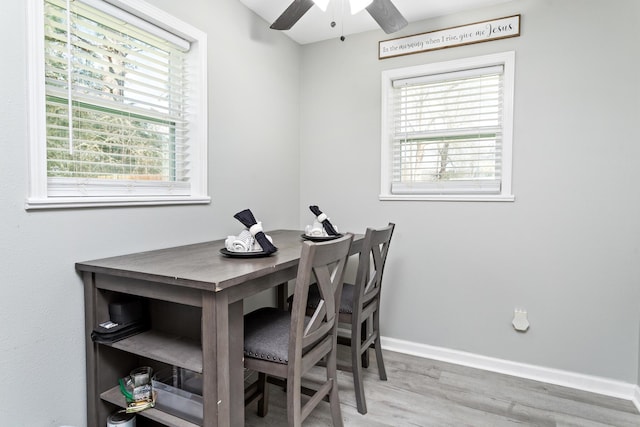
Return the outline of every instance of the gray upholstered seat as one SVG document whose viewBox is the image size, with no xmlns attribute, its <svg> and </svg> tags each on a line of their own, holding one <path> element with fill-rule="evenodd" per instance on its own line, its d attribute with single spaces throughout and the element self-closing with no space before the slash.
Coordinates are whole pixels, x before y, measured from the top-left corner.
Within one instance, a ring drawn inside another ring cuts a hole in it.
<svg viewBox="0 0 640 427">
<path fill-rule="evenodd" d="M 284 364 L 288 364 L 288 350 L 291 321 L 291 313 L 272 307 L 263 307 L 252 312 L 246 315 L 244 319 L 244 328 L 245 332 L 244 347 L 244 353 L 246 357 L 256 358 Z M 310 317 L 305 317 L 305 325 L 309 323 Z"/>
<path fill-rule="evenodd" d="M 273 308 L 262 308 L 245 315 L 244 330 L 244 363 L 246 368 L 259 372 L 258 380 L 247 388 L 245 395 L 245 404 L 258 400 L 258 414 L 265 417 L 268 410 L 268 376 L 286 379 L 288 426 L 300 426 L 302 422 L 321 401 L 328 397 L 334 426 L 343 426 L 339 402 L 336 364 L 337 356 L 337 333 L 339 300 L 343 284 L 344 274 L 353 237 L 350 233 L 338 239 L 320 243 L 304 241 L 294 288 L 295 299 L 289 312 Z M 327 380 L 314 390 L 302 386 L 302 377 L 321 360 L 326 360 Z M 306 316 L 308 291 L 311 283 L 317 283 L 319 301 L 312 316 Z M 303 405 L 301 397 L 303 391 L 312 395 Z"/>
<path fill-rule="evenodd" d="M 284 364 L 288 363 L 288 352 L 289 336 L 291 321 L 291 317 L 289 313 L 272 307 L 265 307 L 252 312 L 244 317 L 244 323 L 245 336 L 244 343 L 244 353 L 246 357 L 256 358 Z"/>
<path fill-rule="evenodd" d="M 346 283 L 343 286 L 343 287 L 339 309 L 340 313 L 353 313 L 354 291 L 354 285 Z M 316 286 L 312 285 L 309 290 L 308 306 L 313 307 L 317 307 L 320 300 L 319 292 Z"/>
</svg>

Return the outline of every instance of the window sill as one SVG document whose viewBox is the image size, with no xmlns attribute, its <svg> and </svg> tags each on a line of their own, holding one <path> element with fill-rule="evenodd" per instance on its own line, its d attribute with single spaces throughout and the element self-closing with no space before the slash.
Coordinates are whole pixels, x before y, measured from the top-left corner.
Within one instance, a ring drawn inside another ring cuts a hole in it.
<svg viewBox="0 0 640 427">
<path fill-rule="evenodd" d="M 183 205 L 192 204 L 209 204 L 212 199 L 208 196 L 193 196 L 189 197 L 168 197 L 126 198 L 104 197 L 87 198 L 61 197 L 42 199 L 30 198 L 26 200 L 25 206 L 25 210 L 71 209 L 78 208 L 122 207 L 135 206 Z"/>
<path fill-rule="evenodd" d="M 515 201 L 515 196 L 511 195 L 440 195 L 436 194 L 430 195 L 423 194 L 419 195 L 396 195 L 382 194 L 378 196 L 380 201 L 469 201 L 488 202 L 486 201 L 495 202 L 511 202 Z"/>
</svg>

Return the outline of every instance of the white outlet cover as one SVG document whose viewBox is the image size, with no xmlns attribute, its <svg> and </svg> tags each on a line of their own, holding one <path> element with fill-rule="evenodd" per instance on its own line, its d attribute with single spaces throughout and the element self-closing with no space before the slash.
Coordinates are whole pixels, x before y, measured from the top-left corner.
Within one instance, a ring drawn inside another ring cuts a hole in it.
<svg viewBox="0 0 640 427">
<path fill-rule="evenodd" d="M 527 330 L 530 326 L 529 322 L 527 318 L 527 312 L 524 310 L 520 310 L 516 309 L 514 312 L 514 318 L 512 322 L 513 326 L 517 331 L 521 331 L 523 332 Z"/>
</svg>

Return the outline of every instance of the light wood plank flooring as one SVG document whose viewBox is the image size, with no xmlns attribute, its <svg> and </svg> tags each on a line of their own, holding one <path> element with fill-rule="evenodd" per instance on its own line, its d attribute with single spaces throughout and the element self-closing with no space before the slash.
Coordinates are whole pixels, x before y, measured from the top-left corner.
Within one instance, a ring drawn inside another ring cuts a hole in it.
<svg viewBox="0 0 640 427">
<path fill-rule="evenodd" d="M 367 415 L 360 415 L 356 409 L 351 373 L 339 371 L 339 382 L 342 413 L 345 426 L 371 427 L 394 426 L 451 426 L 496 427 L 507 426 L 636 427 L 640 426 L 640 415 L 632 402 L 558 386 L 393 352 L 384 351 L 388 381 L 379 381 L 374 356 L 370 367 L 366 370 L 365 387 L 368 409 Z M 256 403 L 246 408 L 246 426 L 282 426 L 287 424 L 285 394 L 281 388 L 270 384 L 271 398 L 268 415 L 264 418 L 256 416 Z M 332 426 L 327 402 L 322 402 L 304 423 L 305 427 Z M 317 368 L 319 376 L 325 374 Z"/>
</svg>

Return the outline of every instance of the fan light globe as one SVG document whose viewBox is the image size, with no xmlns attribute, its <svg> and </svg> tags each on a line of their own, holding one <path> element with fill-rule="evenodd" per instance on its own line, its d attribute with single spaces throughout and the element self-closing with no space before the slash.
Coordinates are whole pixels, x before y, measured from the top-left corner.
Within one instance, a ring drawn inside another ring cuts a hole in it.
<svg viewBox="0 0 640 427">
<path fill-rule="evenodd" d="M 350 0 L 350 2 L 351 14 L 354 15 L 358 13 L 363 10 L 373 2 L 373 0 Z"/>
<path fill-rule="evenodd" d="M 313 0 L 313 1 L 317 7 L 318 6 L 324 13 L 326 11 L 330 0 Z"/>
</svg>

